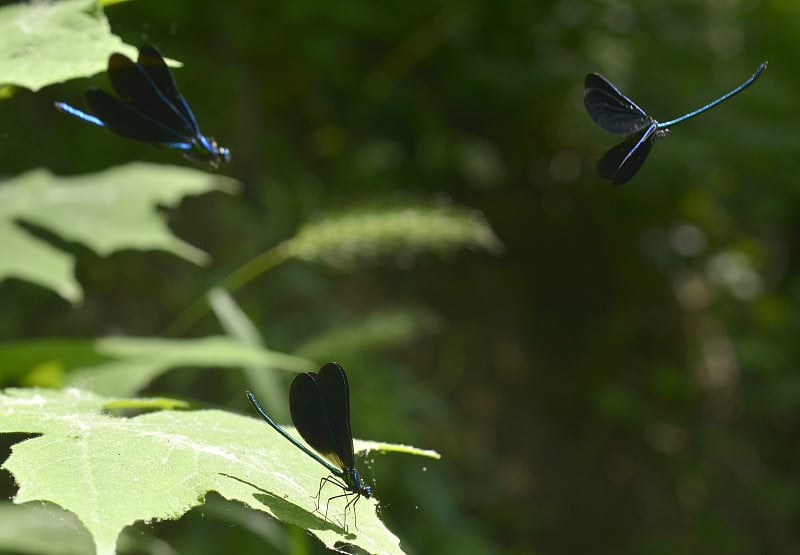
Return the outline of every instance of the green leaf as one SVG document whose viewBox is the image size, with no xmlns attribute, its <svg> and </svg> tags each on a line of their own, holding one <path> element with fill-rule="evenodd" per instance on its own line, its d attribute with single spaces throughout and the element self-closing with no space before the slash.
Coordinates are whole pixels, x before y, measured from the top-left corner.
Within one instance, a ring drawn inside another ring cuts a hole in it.
<svg viewBox="0 0 800 555">
<path fill-rule="evenodd" d="M 0 552 L 36 555 L 84 555 L 91 552 L 93 548 L 92 539 L 75 515 L 55 506 L 44 504 L 13 505 L 8 502 L 0 502 Z"/>
<path fill-rule="evenodd" d="M 108 21 L 96 0 L 63 0 L 58 2 L 21 2 L 0 7 L 0 83 L 26 87 L 35 91 L 45 86 L 74 78 L 88 76 L 105 71 L 109 54 L 116 51 L 136 58 L 137 48 L 124 44 L 118 36 L 112 35 Z"/>
<path fill-rule="evenodd" d="M 0 433 L 30 433 L 42 435 L 17 443 L 2 467 L 13 475 L 19 487 L 13 502 L 50 501 L 76 514 L 92 535 L 98 555 L 113 555 L 120 531 L 136 522 L 178 518 L 195 506 L 201 505 L 207 492 L 215 491 L 228 500 L 236 501 L 308 530 L 331 549 L 338 541 L 356 545 L 371 553 L 389 554 L 402 553 L 398 539 L 376 517 L 377 499 L 360 499 L 356 506 L 358 529 L 354 527 L 352 510 L 348 512 L 349 530 L 341 528 L 345 499 L 331 501 L 327 522 L 314 508 L 319 481 L 327 471 L 259 419 L 217 410 L 185 411 L 160 411 L 126 419 L 103 413 L 103 407 L 114 400 L 76 389 L 61 390 L 9 389 L 0 394 Z M 358 441 L 355 448 L 361 452 L 384 444 Z"/>
<path fill-rule="evenodd" d="M 55 385 L 68 384 L 103 394 L 123 396 L 134 394 L 159 375 L 177 367 L 236 367 L 258 365 L 296 372 L 314 370 L 316 365 L 304 359 L 246 344 L 224 336 L 196 339 L 172 339 L 113 337 L 97 339 L 51 340 L 37 340 L 0 344 L 0 367 L 7 374 L 23 381 L 32 373 L 36 378 L 38 369 L 56 367 L 61 378 Z"/>
<path fill-rule="evenodd" d="M 90 175 L 74 177 L 58 177 L 43 169 L 32 170 L 6 182 L 0 188 L 0 271 L 0 280 L 13 277 L 33 282 L 53 290 L 66 299 L 77 303 L 83 294 L 73 274 L 74 261 L 72 256 L 33 236 L 16 223 L 21 221 L 44 228 L 68 240 L 82 243 L 102 256 L 123 249 L 156 249 L 168 251 L 198 264 L 205 262 L 208 255 L 173 236 L 157 206 L 175 206 L 184 196 L 200 194 L 213 190 L 234 191 L 235 181 L 194 169 L 142 163 L 134 163 Z"/>
<path fill-rule="evenodd" d="M 265 348 L 264 342 L 256 325 L 251 321 L 229 293 L 221 288 L 214 288 L 209 293 L 209 304 L 214 312 L 222 327 L 230 337 L 256 348 Z M 276 371 L 274 367 L 254 366 L 247 366 L 242 369 L 246 379 L 252 391 L 256 392 L 261 399 L 264 406 L 269 409 L 274 418 L 281 418 L 289 415 L 288 401 L 284 393 L 281 377 Z M 311 360 L 315 360 L 308 357 L 303 357 Z"/>
<path fill-rule="evenodd" d="M 302 344 L 294 350 L 298 355 L 311 360 L 346 359 L 370 349 L 386 348 L 406 344 L 423 334 L 438 330 L 442 324 L 441 319 L 428 309 L 411 309 L 388 310 L 372 314 L 354 321 L 336 325 Z"/>
</svg>

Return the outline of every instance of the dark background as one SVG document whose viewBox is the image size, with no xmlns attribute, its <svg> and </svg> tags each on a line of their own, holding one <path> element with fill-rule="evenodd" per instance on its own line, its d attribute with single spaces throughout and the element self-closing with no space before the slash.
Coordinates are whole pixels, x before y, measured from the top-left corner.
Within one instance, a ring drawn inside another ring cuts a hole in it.
<svg viewBox="0 0 800 555">
<path fill-rule="evenodd" d="M 124 252 L 103 259 L 74 245 L 87 300 L 77 310 L 40 288 L 14 281 L 1 284 L 4 339 L 57 336 L 156 335 L 190 302 L 234 268 L 291 235 L 312 215 L 376 199 L 447 199 L 482 211 L 506 247 L 501 255 L 463 251 L 448 257 L 420 256 L 413 264 L 389 262 L 348 274 L 297 262 L 281 266 L 235 294 L 272 348 L 290 352 L 312 334 L 393 307 L 427 307 L 440 316 L 440 327 L 401 348 L 366 353 L 342 362 L 351 374 L 355 435 L 434 448 L 443 454 L 441 462 L 384 454 L 361 463 L 380 500 L 384 518 L 411 553 L 792 554 L 800 552 L 798 313 L 800 233 L 797 99 L 800 3 L 672 0 L 637 3 L 580 0 L 521 2 L 227 1 L 218 3 L 144 0 L 106 8 L 114 32 L 133 45 L 152 43 L 185 66 L 174 74 L 204 131 L 232 149 L 233 162 L 221 171 L 244 184 L 240 197 L 215 194 L 185 201 L 169 220 L 178 235 L 214 256 L 206 270 L 164 254 Z M 7 177 L 41 165 L 63 174 L 94 171 L 133 160 L 181 163 L 174 153 L 119 139 L 54 111 L 51 101 L 79 99 L 88 83 L 109 88 L 102 75 L 4 100 L 0 168 Z M 770 66 L 751 89 L 657 141 L 647 163 L 631 183 L 616 189 L 594 175 L 595 159 L 619 140 L 596 127 L 583 110 L 583 77 L 600 71 L 657 119 L 667 120 L 700 106 L 745 80 L 764 59 Z M 228 525 L 234 510 L 218 504 L 174 522 L 140 527 L 186 553 L 269 553 L 272 547 L 246 527 Z M 185 396 L 247 412 L 240 373 L 186 369 L 159 379 L 150 392 Z M 219 334 L 219 324 L 208 316 L 183 336 Z M 294 554 L 316 545 L 300 531 L 290 531 Z"/>
</svg>

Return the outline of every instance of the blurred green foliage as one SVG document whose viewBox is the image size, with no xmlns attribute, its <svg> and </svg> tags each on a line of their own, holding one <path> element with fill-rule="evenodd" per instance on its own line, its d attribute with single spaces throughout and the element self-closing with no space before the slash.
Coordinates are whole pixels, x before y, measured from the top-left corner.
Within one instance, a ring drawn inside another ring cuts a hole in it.
<svg viewBox="0 0 800 555">
<path fill-rule="evenodd" d="M 126 252 L 100 258 L 75 246 L 86 301 L 77 309 L 35 286 L 17 282 L 0 283 L 2 338 L 154 334 L 232 270 L 290 236 L 315 214 L 374 200 L 444 196 L 484 213 L 506 248 L 500 257 L 464 252 L 342 272 L 294 262 L 276 268 L 235 295 L 270 347 L 289 353 L 318 333 L 365 318 L 376 311 L 423 306 L 437 315 L 436 331 L 404 346 L 355 352 L 342 362 L 351 374 L 355 434 L 435 448 L 444 455 L 439 463 L 383 456 L 364 465 L 388 523 L 411 553 L 792 554 L 800 550 L 799 348 L 800 187 L 796 178 L 799 3 L 698 0 L 623 2 L 601 0 L 374 2 L 359 0 L 320 2 L 140 2 L 108 7 L 112 30 L 131 44 L 151 43 L 185 64 L 175 75 L 204 130 L 232 149 L 234 162 L 223 172 L 244 184 L 241 198 L 212 195 L 185 201 L 170 217 L 177 235 L 212 255 L 212 267 L 203 270 L 163 254 Z M 32 94 L 23 90 L 0 104 L 0 172 L 11 177 L 38 165 L 66 174 L 96 171 L 130 160 L 174 162 L 175 154 L 117 139 L 55 112 L 51 101 L 79 99 L 88 82 L 80 80 Z M 679 115 L 741 82 L 764 59 L 770 66 L 757 84 L 734 100 L 680 127 L 657 145 L 641 172 L 626 187 L 613 188 L 593 175 L 594 160 L 615 141 L 591 123 L 582 106 L 583 75 L 598 70 L 659 120 Z M 278 534 L 265 523 L 249 527 L 237 510 L 215 509 L 145 528 L 181 552 L 302 552 L 313 547 L 301 531 L 266 544 L 257 534 Z M 247 411 L 241 392 L 246 385 L 233 374 L 186 369 L 160 378 L 148 392 L 187 396 Z M 193 336 L 219 333 L 219 323 L 208 315 L 190 330 Z M 102 74 L 90 83 L 108 87 Z"/>
</svg>

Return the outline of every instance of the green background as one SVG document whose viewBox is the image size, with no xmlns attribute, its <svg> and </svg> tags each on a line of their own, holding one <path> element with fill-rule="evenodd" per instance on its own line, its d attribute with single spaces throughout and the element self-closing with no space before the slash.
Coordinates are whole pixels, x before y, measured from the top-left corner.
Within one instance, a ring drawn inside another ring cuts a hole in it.
<svg viewBox="0 0 800 555">
<path fill-rule="evenodd" d="M 244 184 L 240 197 L 214 194 L 188 200 L 169 217 L 178 236 L 213 255 L 207 270 L 162 253 L 122 252 L 103 259 L 73 244 L 86 301 L 75 309 L 51 292 L 15 280 L 0 283 L 2 339 L 120 334 L 157 336 L 181 310 L 233 268 L 279 242 L 315 213 L 372 201 L 445 198 L 482 211 L 506 247 L 500 255 L 471 252 L 397 260 L 348 274 L 290 262 L 235 295 L 271 347 L 290 352 L 311 332 L 340 322 L 343 327 L 378 309 L 427 306 L 439 316 L 437 329 L 404 346 L 340 360 L 351 374 L 354 435 L 437 449 L 441 462 L 386 454 L 360 463 L 381 504 L 383 517 L 411 553 L 788 554 L 800 551 L 798 315 L 800 234 L 797 53 L 800 49 L 800 4 L 792 1 L 476 1 L 380 2 L 364 1 L 204 2 L 143 0 L 106 8 L 113 31 L 132 45 L 152 43 L 185 66 L 174 74 L 204 131 L 232 150 L 233 162 L 221 171 Z M 63 175 L 94 171 L 133 160 L 179 163 L 174 153 L 126 141 L 57 113 L 51 102 L 64 99 L 80 107 L 87 84 L 109 88 L 105 75 L 31 92 L 22 91 L 0 104 L 0 172 L 7 177 L 41 165 Z M 765 59 L 770 65 L 752 89 L 657 141 L 645 166 L 629 184 L 616 189 L 594 175 L 595 159 L 618 141 L 589 120 L 582 103 L 584 74 L 600 71 L 656 119 L 670 119 L 713 99 L 743 81 Z M 213 502 L 178 521 L 140 526 L 184 553 L 271 552 L 255 531 L 271 524 L 229 526 L 230 508 Z M 195 399 L 247 412 L 240 374 L 185 369 L 158 380 L 147 392 Z M 317 546 L 295 530 L 285 551 L 299 553 Z M 189 337 L 220 332 L 210 316 L 185 333 Z"/>
</svg>

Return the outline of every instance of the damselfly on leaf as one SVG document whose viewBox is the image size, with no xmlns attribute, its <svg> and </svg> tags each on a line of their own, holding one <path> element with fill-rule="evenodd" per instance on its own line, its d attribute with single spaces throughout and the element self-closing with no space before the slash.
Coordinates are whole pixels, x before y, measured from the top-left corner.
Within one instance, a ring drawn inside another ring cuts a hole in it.
<svg viewBox="0 0 800 555">
<path fill-rule="evenodd" d="M 302 437 L 315 451 L 310 449 L 287 432 L 267 415 L 251 392 L 246 393 L 255 408 L 268 424 L 302 451 L 325 467 L 333 476 L 322 477 L 317 497 L 317 510 L 322 487 L 327 482 L 341 488 L 343 494 L 329 498 L 345 497 L 349 500 L 345 506 L 345 519 L 348 508 L 353 508 L 360 497 L 371 498 L 372 488 L 363 483 L 356 469 L 350 418 L 349 382 L 344 368 L 337 363 L 331 362 L 324 365 L 318 373 L 306 372 L 295 376 L 290 389 L 290 410 L 293 423 Z"/>
</svg>

